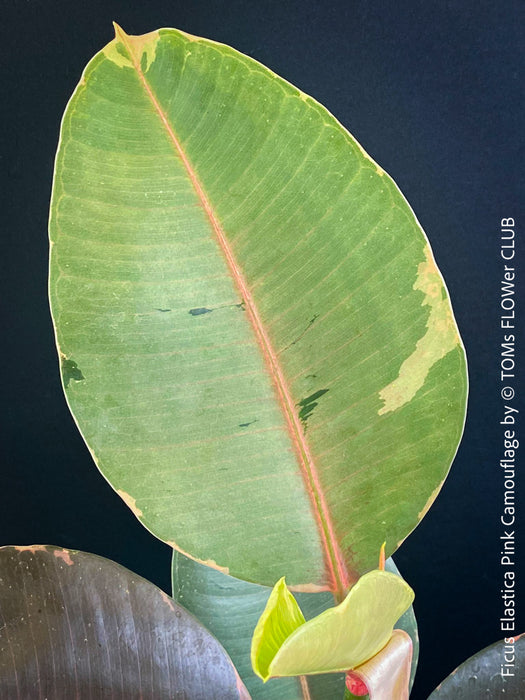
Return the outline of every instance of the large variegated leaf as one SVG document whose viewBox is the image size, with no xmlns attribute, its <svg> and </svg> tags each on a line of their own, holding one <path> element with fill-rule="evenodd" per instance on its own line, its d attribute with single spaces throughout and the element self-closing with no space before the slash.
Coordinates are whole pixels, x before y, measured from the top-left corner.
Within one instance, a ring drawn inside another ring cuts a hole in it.
<svg viewBox="0 0 525 700">
<path fill-rule="evenodd" d="M 2 700 L 48 698 L 52 700 L 92 699 L 135 700 L 208 700 L 213 697 L 228 700 L 248 700 L 249 696 L 229 658 L 215 638 L 192 616 L 154 585 L 113 562 L 94 555 L 47 546 L 0 547 L 0 696 Z"/>
<path fill-rule="evenodd" d="M 64 115 L 56 166 L 50 225 L 52 246 L 50 292 L 66 396 L 80 429 L 102 472 L 149 530 L 178 549 L 242 578 L 271 585 L 284 574 L 290 584 L 333 590 L 341 597 L 360 574 L 374 567 L 379 546 L 386 538 L 390 554 L 423 517 L 445 478 L 462 432 L 466 390 L 465 359 L 443 282 L 423 232 L 396 185 L 322 106 L 259 64 L 227 47 L 168 28 L 136 38 L 121 32 L 88 65 Z"/>
<path fill-rule="evenodd" d="M 258 585 L 241 581 L 193 561 L 178 552 L 173 553 L 173 597 L 194 614 L 221 642 L 231 657 L 253 700 L 302 700 L 307 697 L 311 700 L 342 699 L 345 694 L 344 674 L 333 673 L 291 678 L 272 678 L 265 683 L 253 673 L 250 660 L 250 641 L 258 620 L 266 605 L 271 589 Z M 294 594 L 307 620 L 311 619 L 333 606 L 333 597 L 327 592 Z M 415 615 L 412 606 L 396 623 L 396 628 L 405 630 L 411 638 L 413 647 L 411 677 L 412 686 L 417 666 L 419 645 Z M 388 559 L 385 566 L 388 571 L 399 573 L 392 559 Z"/>
</svg>

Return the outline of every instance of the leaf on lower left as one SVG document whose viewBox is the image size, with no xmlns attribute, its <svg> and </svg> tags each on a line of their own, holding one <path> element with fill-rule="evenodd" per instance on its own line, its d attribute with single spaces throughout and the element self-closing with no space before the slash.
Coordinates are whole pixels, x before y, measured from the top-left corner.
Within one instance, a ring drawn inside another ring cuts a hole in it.
<svg viewBox="0 0 525 700">
<path fill-rule="evenodd" d="M 26 547 L 0 547 L 0 697 L 5 698 L 25 698 L 36 697 L 63 698 L 109 697 L 119 700 L 141 697 L 145 700 L 164 700 L 181 697 L 203 700 L 216 697 L 226 700 L 246 700 L 250 697 L 229 658 L 215 638 L 192 616 L 159 588 L 117 564 L 95 555 L 52 547 L 35 545 Z"/>
</svg>

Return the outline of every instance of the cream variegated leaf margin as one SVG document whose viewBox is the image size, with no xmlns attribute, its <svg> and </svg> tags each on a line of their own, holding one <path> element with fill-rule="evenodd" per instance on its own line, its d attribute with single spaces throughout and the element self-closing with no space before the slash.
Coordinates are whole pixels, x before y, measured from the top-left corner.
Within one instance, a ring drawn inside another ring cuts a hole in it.
<svg viewBox="0 0 525 700">
<path fill-rule="evenodd" d="M 298 606 L 282 579 L 277 583 L 254 632 L 252 643 L 252 664 L 255 672 L 265 681 L 270 677 L 293 676 L 345 671 L 359 666 L 377 654 L 390 640 L 395 623 L 410 606 L 415 596 L 410 586 L 399 577 L 389 572 L 375 570 L 360 578 L 342 603 L 325 611 L 307 622 L 302 621 Z"/>
</svg>

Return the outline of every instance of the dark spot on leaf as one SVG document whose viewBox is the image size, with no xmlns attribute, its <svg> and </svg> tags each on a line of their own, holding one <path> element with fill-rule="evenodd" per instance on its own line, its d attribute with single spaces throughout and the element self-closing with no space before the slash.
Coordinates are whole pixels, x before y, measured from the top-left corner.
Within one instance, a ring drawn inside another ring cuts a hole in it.
<svg viewBox="0 0 525 700">
<path fill-rule="evenodd" d="M 77 381 L 81 381 L 85 379 L 80 369 L 77 365 L 77 363 L 70 359 L 62 358 L 61 363 L 61 371 L 64 384 L 67 389 L 71 380 Z"/>
<path fill-rule="evenodd" d="M 245 302 L 244 300 L 240 303 L 236 304 L 236 308 L 239 308 L 240 310 L 245 311 Z"/>
<path fill-rule="evenodd" d="M 169 312 L 172 310 L 168 308 L 155 308 L 155 310 L 164 313 Z"/>
<path fill-rule="evenodd" d="M 209 313 L 210 313 L 214 310 L 204 307 L 200 307 L 198 308 L 194 308 L 189 310 L 189 314 L 193 316 L 197 316 Z"/>
<path fill-rule="evenodd" d="M 141 69 L 144 74 L 147 71 L 148 61 L 147 53 L 145 50 L 142 54 L 141 59 Z"/>
<path fill-rule="evenodd" d="M 299 417 L 303 425 L 303 427 L 306 431 L 306 423 L 308 419 L 318 404 L 317 400 L 330 390 L 327 389 L 323 389 L 315 392 L 309 396 L 301 400 L 297 405 L 300 409 L 299 413 Z"/>
<path fill-rule="evenodd" d="M 315 374 L 310 374 L 305 376 L 306 379 L 311 378 L 317 378 L 317 375 Z"/>
<path fill-rule="evenodd" d="M 239 427 L 243 428 L 248 427 L 254 423 L 257 422 L 258 419 L 255 419 L 249 422 L 239 424 Z"/>
<path fill-rule="evenodd" d="M 325 394 L 330 390 L 327 389 L 323 389 L 317 391 L 305 398 L 300 401 L 298 405 L 301 406 L 305 406 L 316 400 Z"/>
</svg>

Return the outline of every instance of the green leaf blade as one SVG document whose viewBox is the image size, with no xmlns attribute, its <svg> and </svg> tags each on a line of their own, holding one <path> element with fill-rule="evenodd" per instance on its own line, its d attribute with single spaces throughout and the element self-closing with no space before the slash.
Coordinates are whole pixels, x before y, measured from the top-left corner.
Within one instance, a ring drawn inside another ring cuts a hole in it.
<svg viewBox="0 0 525 700">
<path fill-rule="evenodd" d="M 169 29 L 143 36 L 113 42 L 91 61 L 65 115 L 57 162 L 50 226 L 52 248 L 50 294 L 60 353 L 80 371 L 67 382 L 67 400 L 101 470 L 149 529 L 177 548 L 240 577 L 269 584 L 285 574 L 290 584 L 345 592 L 353 580 L 374 566 L 379 544 L 387 538 L 391 551 L 418 523 L 442 484 L 462 431 L 466 389 L 465 361 L 444 288 L 420 226 L 397 188 L 325 109 L 259 64 L 229 48 Z"/>
</svg>

